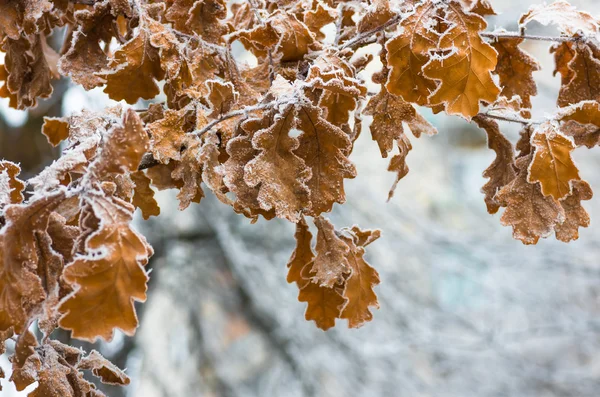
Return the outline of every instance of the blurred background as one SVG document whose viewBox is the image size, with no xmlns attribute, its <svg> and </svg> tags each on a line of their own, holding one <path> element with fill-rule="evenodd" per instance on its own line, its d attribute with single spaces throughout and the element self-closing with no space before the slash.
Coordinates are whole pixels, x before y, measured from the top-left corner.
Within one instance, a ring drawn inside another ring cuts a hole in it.
<svg viewBox="0 0 600 397">
<path fill-rule="evenodd" d="M 137 307 L 142 325 L 133 339 L 118 334 L 113 342 L 94 345 L 72 341 L 88 351 L 94 347 L 126 371 L 133 381 L 129 388 L 103 388 L 109 397 L 282 396 L 331 396 L 490 397 L 494 396 L 597 397 L 600 389 L 600 197 L 584 203 L 592 219 L 592 226 L 581 230 L 580 240 L 565 245 L 551 238 L 529 247 L 511 238 L 512 230 L 500 225 L 499 214 L 488 216 L 480 189 L 485 182 L 481 174 L 495 156 L 486 146 L 485 132 L 459 118 L 423 113 L 440 131 L 436 137 L 411 138 L 414 149 L 408 156 L 409 174 L 399 184 L 394 198 L 386 204 L 387 193 L 394 179 L 368 131 L 368 118 L 351 158 L 357 164 L 358 178 L 346 182 L 347 204 L 335 207 L 329 218 L 339 227 L 357 224 L 364 228 L 381 228 L 384 236 L 368 248 L 367 260 L 379 271 L 382 282 L 376 289 L 381 305 L 372 322 L 357 330 L 348 330 L 344 321 L 326 333 L 303 319 L 305 304 L 297 301 L 297 287 L 286 283 L 286 263 L 294 247 L 294 225 L 278 220 L 253 224 L 210 196 L 183 212 L 178 211 L 174 192 L 164 191 L 157 194 L 162 214 L 148 221 L 136 219 L 136 225 L 155 247 L 147 302 Z M 28 178 L 58 156 L 41 133 L 42 116 L 68 114 L 83 108 L 101 109 L 111 103 L 101 90 L 87 92 L 63 79 L 57 82 L 53 97 L 28 113 L 9 109 L 7 101 L 0 102 L 0 157 L 21 163 Z M 560 77 L 552 77 L 554 63 L 546 42 L 526 42 L 523 47 L 539 59 L 543 69 L 535 74 L 540 93 L 533 100 L 533 119 L 554 110 Z M 519 15 L 537 0 L 491 0 L 500 15 L 488 19 L 490 31 L 498 26 L 514 32 Z M 582 175 L 600 193 L 600 155 L 582 147 L 574 153 Z M 573 5 L 600 16 L 600 4 L 595 0 L 572 0 Z M 527 33 L 558 35 L 556 30 L 533 24 Z M 5 378 L 0 396 L 21 396 Z M 515 142 L 519 126 L 502 124 L 503 131 Z M 1 356 L 0 366 L 11 376 L 8 358 Z"/>
</svg>

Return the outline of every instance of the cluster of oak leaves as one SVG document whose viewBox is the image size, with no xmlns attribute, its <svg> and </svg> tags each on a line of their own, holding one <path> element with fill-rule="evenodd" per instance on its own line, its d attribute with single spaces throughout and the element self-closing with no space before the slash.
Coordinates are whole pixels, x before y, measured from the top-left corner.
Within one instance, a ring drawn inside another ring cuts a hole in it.
<svg viewBox="0 0 600 397">
<path fill-rule="evenodd" d="M 153 189 L 177 189 L 181 210 L 203 198 L 202 184 L 235 210 L 251 219 L 280 217 L 295 223 L 297 246 L 288 264 L 288 281 L 297 283 L 300 301 L 308 303 L 306 318 L 327 330 L 340 317 L 356 328 L 372 318 L 369 308 L 379 306 L 373 288 L 380 281 L 377 272 L 364 260 L 365 247 L 379 237 L 379 230 L 362 230 L 356 226 L 337 230 L 322 214 L 345 201 L 344 179 L 357 176 L 349 157 L 365 116 L 372 116 L 370 131 L 384 158 L 397 148 L 388 168 L 401 179 L 408 171 L 405 159 L 412 146 L 401 125 L 408 126 L 415 137 L 437 132 L 415 109 L 414 104 L 470 119 L 485 131 L 496 158 L 483 175 L 489 179 L 483 189 L 490 214 L 505 206 L 501 222 L 514 228 L 514 236 L 529 245 L 554 232 L 559 240 L 572 241 L 590 221 L 580 202 L 593 196 L 589 184 L 580 178 L 570 153 L 577 147 L 598 145 L 600 137 L 600 52 L 598 21 L 563 1 L 531 8 L 520 20 L 521 33 L 487 32 L 484 17 L 495 13 L 487 0 L 359 1 L 321 0 L 255 0 L 230 4 L 223 0 L 101 0 L 96 2 L 60 0 L 0 1 L 0 36 L 6 64 L 0 67 L 0 95 L 9 98 L 11 106 L 22 110 L 53 94 L 51 81 L 63 75 L 87 89 L 101 86 L 111 99 L 131 104 L 160 94 L 159 81 L 167 100 L 138 111 L 118 105 L 99 113 L 87 111 L 61 118 L 47 118 L 42 131 L 53 146 L 63 142 L 62 157 L 26 183 L 18 179 L 19 166 L 7 161 L 0 161 L 0 340 L 16 340 L 12 380 L 20 391 L 37 380 L 39 386 L 29 396 L 102 396 L 82 375 L 87 369 L 107 383 L 126 384 L 129 378 L 95 351 L 87 354 L 49 338 L 58 327 L 72 331 L 72 337 L 92 341 L 99 337 L 110 340 L 116 327 L 131 336 L 138 325 L 133 302 L 145 300 L 147 277 L 144 267 L 153 250 L 130 225 L 135 207 L 146 217 L 160 214 Z M 551 47 L 562 81 L 556 113 L 541 121 L 530 120 L 531 97 L 537 93 L 531 73 L 540 69 L 536 60 L 519 48 L 526 25 L 532 21 L 555 25 L 561 34 Z M 358 74 L 374 59 L 370 52 L 356 53 L 361 47 L 379 43 L 382 68 L 372 79 L 382 87 L 378 93 L 369 93 Z M 499 129 L 496 118 L 517 121 L 525 125 L 515 149 Z M 257 67 L 237 63 L 229 48 L 237 39 L 258 58 Z M 65 31 L 64 45 L 58 53 L 47 44 L 48 35 Z M 321 28 L 334 23 L 336 38 L 327 41 Z M 317 231 L 315 247 L 305 216 L 312 218 Z M 43 333 L 40 341 L 28 330 L 34 322 Z"/>
</svg>

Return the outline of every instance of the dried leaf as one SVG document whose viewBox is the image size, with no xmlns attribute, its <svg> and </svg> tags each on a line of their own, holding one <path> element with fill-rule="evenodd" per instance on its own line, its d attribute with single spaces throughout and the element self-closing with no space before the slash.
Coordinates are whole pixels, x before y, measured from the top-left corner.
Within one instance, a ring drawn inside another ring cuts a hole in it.
<svg viewBox="0 0 600 397">
<path fill-rule="evenodd" d="M 424 74 L 429 78 L 439 81 L 438 87 L 429 97 L 429 104 L 434 105 L 444 105 L 445 111 L 449 114 L 458 114 L 468 119 L 479 113 L 479 101 L 494 102 L 501 91 L 492 79 L 491 72 L 496 68 L 497 60 L 497 52 L 478 34 L 488 26 L 484 19 L 478 15 L 464 12 L 461 5 L 456 1 L 447 2 L 445 13 L 445 20 L 452 25 L 441 36 L 438 46 L 440 50 L 438 55 L 432 58 L 423 68 Z"/>
<path fill-rule="evenodd" d="M 423 73 L 423 68 L 429 61 L 429 50 L 435 47 L 439 40 L 439 34 L 428 27 L 432 25 L 431 14 L 435 13 L 436 8 L 434 2 L 426 2 L 418 4 L 413 13 L 406 18 L 402 19 L 399 25 L 399 34 L 386 43 L 387 55 L 387 63 L 390 71 L 386 87 L 389 92 L 402 97 L 405 101 L 415 103 L 419 105 L 425 105 L 429 103 L 429 96 L 436 88 L 438 84 Z"/>
<path fill-rule="evenodd" d="M 297 118 L 295 128 L 303 132 L 298 138 L 300 145 L 295 152 L 311 170 L 312 176 L 306 183 L 310 192 L 311 206 L 305 213 L 311 216 L 316 216 L 324 212 L 330 211 L 334 203 L 343 203 L 345 199 L 343 184 L 344 178 L 354 178 L 356 174 L 355 167 L 347 157 L 351 149 L 351 142 L 347 135 L 339 128 L 323 119 L 321 110 L 317 107 L 306 104 L 297 109 Z"/>
<path fill-rule="evenodd" d="M 89 370 L 105 384 L 116 385 L 127 385 L 130 383 L 130 379 L 120 369 L 110 362 L 95 350 L 92 350 L 89 355 L 81 359 L 77 365 L 77 368 L 81 370 Z"/>
<path fill-rule="evenodd" d="M 485 196 L 485 201 L 488 213 L 493 214 L 497 212 L 500 207 L 500 203 L 496 200 L 495 196 L 499 190 L 515 179 L 516 175 L 515 168 L 515 156 L 513 146 L 509 140 L 501 133 L 497 122 L 484 116 L 477 116 L 472 119 L 478 126 L 486 131 L 488 143 L 488 147 L 496 152 L 496 157 L 492 163 L 483 173 L 483 177 L 490 179 L 481 189 Z"/>
<path fill-rule="evenodd" d="M 560 130 L 566 135 L 573 138 L 576 145 L 579 146 L 584 145 L 589 148 L 592 148 L 600 143 L 600 104 L 592 101 L 586 101 L 567 108 L 559 115 L 558 119 L 561 123 Z"/>
<path fill-rule="evenodd" d="M 571 157 L 571 153 L 575 148 L 573 141 L 561 133 L 556 125 L 550 122 L 548 122 L 539 126 L 535 131 L 530 141 L 535 148 L 534 155 L 529 169 L 528 182 L 532 183 L 540 182 L 542 193 L 546 196 L 551 195 L 555 200 L 559 200 L 571 193 L 571 181 L 580 180 L 579 172 Z"/>
<path fill-rule="evenodd" d="M 357 328 L 372 320 L 372 314 L 369 309 L 371 307 L 379 308 L 379 304 L 375 293 L 372 288 L 380 283 L 380 279 L 377 271 L 368 264 L 364 258 L 365 252 L 364 245 L 372 242 L 380 236 L 380 230 L 369 230 L 363 231 L 356 227 L 350 232 L 351 237 L 341 236 L 341 238 L 347 245 L 349 249 L 347 257 L 351 272 L 346 282 L 346 286 L 343 296 L 347 299 L 347 303 L 341 313 L 340 318 L 347 319 L 350 328 Z M 354 229 L 360 234 L 360 238 L 353 233 Z"/>
<path fill-rule="evenodd" d="M 132 172 L 137 170 L 143 155 L 145 154 L 149 146 L 149 139 L 139 115 L 132 109 L 127 109 L 123 115 L 123 125 L 114 126 L 109 133 L 100 157 L 95 164 L 99 173 L 109 172 L 110 173 L 121 173 Z"/>
<path fill-rule="evenodd" d="M 306 286 L 311 280 L 303 278 L 302 274 L 305 267 L 313 262 L 315 255 L 311 247 L 312 235 L 304 217 L 301 217 L 296 226 L 296 231 L 295 235 L 296 243 L 296 247 L 287 265 L 288 269 L 287 282 L 291 283 L 295 282 L 298 286 L 299 290 Z"/>
<path fill-rule="evenodd" d="M 572 59 L 563 54 L 555 55 L 557 66 L 557 70 L 561 72 L 562 77 L 562 83 L 557 102 L 560 107 L 572 105 L 587 100 L 600 101 L 600 49 L 590 44 L 575 44 L 572 48 L 574 52 Z M 566 65 L 558 63 L 568 61 Z M 563 56 L 559 58 L 559 55 Z"/>
<path fill-rule="evenodd" d="M 153 99 L 160 91 L 156 82 L 162 80 L 164 75 L 161 65 L 158 49 L 152 46 L 149 40 L 149 33 L 143 29 L 134 37 L 115 52 L 107 67 L 108 71 L 97 74 L 107 82 L 104 91 L 111 99 L 119 101 L 124 99 L 127 103 L 134 104 L 139 99 Z"/>
<path fill-rule="evenodd" d="M 160 208 L 154 198 L 154 192 L 150 185 L 150 180 L 143 171 L 137 171 L 129 174 L 135 185 L 132 203 L 135 207 L 141 210 L 143 218 L 147 219 L 151 216 L 158 216 L 160 213 Z"/>
<path fill-rule="evenodd" d="M 316 242 L 316 256 L 313 264 L 311 268 L 311 274 L 315 273 L 312 280 L 321 286 L 333 288 L 336 283 L 343 283 L 348 274 L 350 269 L 347 257 L 349 249 L 346 243 L 336 235 L 335 229 L 332 223 L 325 218 L 320 216 L 313 219 L 318 230 Z"/>
<path fill-rule="evenodd" d="M 0 210 L 5 206 L 9 204 L 17 204 L 22 202 L 24 198 L 22 193 L 26 184 L 17 177 L 21 171 L 20 167 L 16 164 L 6 160 L 2 160 L 0 163 Z"/>
<path fill-rule="evenodd" d="M 313 34 L 316 40 L 322 40 L 326 37 L 321 30 L 325 26 L 333 22 L 336 16 L 336 11 L 320 0 L 313 0 L 311 9 L 305 12 L 303 21 L 307 27 Z"/>
<path fill-rule="evenodd" d="M 12 327 L 17 334 L 26 329 L 37 306 L 46 296 L 39 277 L 36 273 L 40 258 L 38 254 L 40 243 L 36 237 L 36 231 L 45 232 L 50 214 L 60 203 L 65 196 L 61 193 L 34 201 L 26 205 L 9 205 L 4 210 L 6 224 L 0 230 L 0 296 L 2 297 L 0 307 L 0 331 L 4 331 Z"/>
<path fill-rule="evenodd" d="M 370 128 L 371 128 L 372 139 L 378 143 L 382 155 L 385 159 L 393 148 L 394 142 L 401 138 L 404 134 L 402 126 L 404 122 L 410 129 L 415 137 L 419 137 L 423 133 L 427 135 L 433 135 L 438 132 L 430 123 L 419 114 L 411 104 L 394 95 L 390 94 L 384 87 L 380 92 L 371 98 L 363 111 L 363 114 L 373 116 L 373 121 Z"/>
<path fill-rule="evenodd" d="M 536 244 L 540 237 L 546 237 L 551 234 L 555 226 L 565 221 L 565 213 L 559 202 L 552 197 L 543 195 L 539 184 L 527 182 L 527 171 L 532 155 L 518 158 L 515 163 L 518 173 L 516 178 L 497 193 L 495 197 L 496 201 L 506 208 L 501 218 L 501 223 L 506 226 L 512 226 L 514 238 L 521 240 L 525 245 Z"/>
<path fill-rule="evenodd" d="M 494 73 L 498 75 L 500 80 L 500 85 L 502 88 L 501 95 L 510 98 L 516 95 L 520 97 L 525 108 L 531 108 L 531 96 L 537 95 L 537 89 L 536 84 L 533 78 L 533 72 L 540 70 L 540 66 L 537 60 L 522 50 L 519 46 L 523 41 L 523 39 L 512 39 L 500 38 L 490 44 L 498 53 L 498 60 Z"/>
<path fill-rule="evenodd" d="M 133 208 L 128 204 L 115 198 L 110 199 L 99 195 L 89 196 L 87 200 L 95 216 L 103 221 L 99 229 L 88 237 L 85 244 L 86 254 L 76 257 L 74 262 L 64 268 L 63 278 L 74 287 L 74 292 L 63 299 L 59 308 L 63 314 L 59 323 L 61 327 L 71 330 L 73 337 L 90 341 L 99 337 L 111 341 L 114 328 L 119 328 L 127 335 L 133 335 L 138 324 L 133 301 L 145 301 L 148 276 L 143 268 L 152 254 L 152 250 L 143 237 L 134 231 L 130 226 Z"/>
<path fill-rule="evenodd" d="M 311 281 L 299 291 L 298 301 L 308 303 L 305 315 L 306 321 L 314 321 L 319 329 L 326 330 L 335 326 L 335 319 L 339 317 L 346 302 L 345 298 L 342 295 L 343 291 L 341 286 L 337 285 L 331 288 L 320 285 L 317 282 Z M 302 278 L 310 279 L 311 275 L 309 272 L 311 266 L 304 266 Z"/>
<path fill-rule="evenodd" d="M 42 133 L 48 138 L 48 142 L 54 146 L 58 146 L 61 142 L 69 137 L 69 122 L 63 118 L 53 117 L 44 117 L 44 123 L 42 127 Z"/>
<path fill-rule="evenodd" d="M 565 214 L 565 221 L 555 227 L 556 235 L 557 239 L 564 242 L 568 242 L 579 238 L 579 227 L 588 227 L 590 223 L 590 219 L 588 214 L 581 204 L 581 200 L 591 200 L 593 193 L 590 186 L 585 180 L 573 181 L 573 188 L 571 194 L 560 202 Z"/>
<path fill-rule="evenodd" d="M 389 0 L 373 0 L 364 15 L 358 23 L 358 31 L 361 33 L 373 30 L 383 25 L 395 16 L 394 12 L 390 8 L 390 4 Z"/>
<path fill-rule="evenodd" d="M 559 29 L 568 36 L 572 36 L 581 31 L 585 34 L 594 34 L 599 32 L 599 22 L 587 12 L 576 11 L 576 7 L 570 5 L 567 1 L 559 0 L 549 4 L 537 4 L 530 7 L 528 12 L 522 15 L 519 21 L 520 28 L 525 28 L 531 21 L 535 21 L 545 25 L 554 24 L 558 25 Z"/>
<path fill-rule="evenodd" d="M 269 127 L 255 133 L 252 142 L 255 149 L 259 151 L 259 155 L 254 159 L 246 164 L 244 171 L 244 178 L 249 187 L 259 187 L 259 193 L 257 199 L 262 209 L 267 211 L 274 209 L 277 216 L 295 222 L 300 220 L 301 212 L 309 206 L 309 191 L 305 183 L 311 178 L 311 171 L 294 152 L 299 146 L 299 140 L 289 135 L 293 126 L 296 111 L 294 107 L 290 105 L 281 110 L 281 112 L 270 116 L 273 120 Z"/>
<path fill-rule="evenodd" d="M 207 99 L 211 105 L 212 113 L 207 117 L 217 118 L 218 116 L 229 112 L 238 100 L 239 94 L 231 82 L 224 83 L 216 80 L 210 80 L 205 83 L 207 87 L 208 91 Z"/>
</svg>

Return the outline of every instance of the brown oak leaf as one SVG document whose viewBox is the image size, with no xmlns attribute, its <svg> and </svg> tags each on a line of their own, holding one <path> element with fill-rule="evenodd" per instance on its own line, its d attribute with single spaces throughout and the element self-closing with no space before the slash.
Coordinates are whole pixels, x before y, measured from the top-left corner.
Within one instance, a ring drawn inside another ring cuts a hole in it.
<svg viewBox="0 0 600 397">
<path fill-rule="evenodd" d="M 154 191 L 150 186 L 150 180 L 143 171 L 137 171 L 130 174 L 130 176 L 135 185 L 134 190 L 134 194 L 132 199 L 132 203 L 135 207 L 140 209 L 144 219 L 147 219 L 151 216 L 158 216 L 160 213 L 160 208 L 154 197 Z"/>
<path fill-rule="evenodd" d="M 343 296 L 347 299 L 347 303 L 341 313 L 340 318 L 347 319 L 350 328 L 357 328 L 372 320 L 372 314 L 369 309 L 371 307 L 379 308 L 379 304 L 375 293 L 372 288 L 380 283 L 380 279 L 376 270 L 368 264 L 364 258 L 365 252 L 364 246 L 376 240 L 380 235 L 380 230 L 362 230 L 355 226 L 353 229 L 349 231 L 350 237 L 342 235 L 341 239 L 347 244 L 349 251 L 347 256 L 349 265 L 351 272 L 347 280 Z M 354 234 L 355 230 L 361 237 Z"/>
<path fill-rule="evenodd" d="M 9 204 L 17 204 L 22 202 L 24 198 L 22 192 L 24 190 L 25 186 L 24 182 L 17 178 L 21 171 L 20 167 L 14 163 L 3 159 L 0 163 L 0 209 Z"/>
<path fill-rule="evenodd" d="M 127 335 L 134 335 L 138 322 L 133 303 L 137 301 L 145 301 L 148 276 L 143 268 L 152 254 L 152 250 L 143 237 L 130 227 L 133 209 L 131 205 L 116 198 L 112 198 L 97 194 L 88 193 L 86 200 L 91 207 L 95 216 L 102 221 L 100 228 L 89 236 L 85 242 L 86 254 L 78 257 L 64 269 L 63 278 L 74 287 L 74 292 L 63 299 L 59 307 L 59 312 L 64 313 L 59 322 L 61 327 L 72 331 L 73 337 L 94 342 L 99 337 L 111 341 L 115 327 L 119 328 Z"/>
<path fill-rule="evenodd" d="M 546 196 L 551 195 L 555 200 L 559 200 L 571 193 L 571 181 L 580 180 L 579 172 L 571 156 L 571 152 L 575 149 L 575 145 L 573 141 L 560 132 L 557 125 L 551 122 L 547 122 L 537 127 L 530 141 L 535 148 L 535 150 L 532 161 L 529 167 L 528 182 L 532 183 L 539 182 L 541 186 L 542 193 Z"/>
<path fill-rule="evenodd" d="M 586 147 L 591 148 L 600 144 L 600 103 L 593 101 L 585 101 L 573 106 L 564 109 L 560 115 L 559 113 L 558 119 L 561 123 L 560 129 L 564 134 L 573 138 L 577 146 L 585 145 Z"/>
<path fill-rule="evenodd" d="M 568 242 L 579 238 L 579 227 L 588 227 L 590 223 L 590 218 L 588 213 L 581 205 L 581 200 L 590 200 L 593 195 L 592 189 L 586 181 L 580 180 L 573 182 L 573 188 L 571 194 L 561 201 L 561 205 L 565 213 L 565 221 L 555 226 L 556 236 L 557 239 L 564 242 Z"/>
<path fill-rule="evenodd" d="M 498 191 L 516 178 L 515 165 L 515 155 L 512 143 L 504 136 L 500 130 L 497 122 L 487 117 L 477 115 L 472 120 L 481 128 L 485 130 L 487 135 L 488 147 L 496 152 L 496 157 L 492 163 L 483 173 L 483 177 L 490 179 L 481 189 L 485 196 L 485 201 L 488 213 L 493 214 L 497 212 L 500 207 L 500 204 L 495 197 Z"/>
<path fill-rule="evenodd" d="M 4 331 L 12 327 L 16 333 L 21 333 L 29 325 L 31 318 L 38 304 L 44 300 L 46 296 L 40 279 L 36 273 L 40 259 L 39 251 L 41 242 L 37 239 L 36 232 L 45 232 L 51 212 L 57 207 L 64 198 L 64 194 L 60 192 L 34 201 L 26 205 L 9 205 L 3 210 L 6 223 L 0 230 L 0 331 Z"/>
<path fill-rule="evenodd" d="M 557 63 L 556 70 L 560 72 L 562 76 L 562 82 L 557 103 L 562 107 L 572 105 L 587 100 L 600 101 L 600 49 L 591 43 L 585 44 L 576 43 L 570 47 L 573 51 L 572 58 L 563 52 L 555 52 L 555 59 Z M 567 47 L 566 43 L 562 48 Z"/>
<path fill-rule="evenodd" d="M 311 247 L 312 238 L 312 234 L 304 217 L 301 217 L 296 226 L 295 238 L 296 242 L 296 246 L 287 264 L 288 269 L 287 282 L 291 283 L 295 282 L 300 290 L 311 280 L 303 278 L 302 274 L 305 267 L 313 262 L 315 255 Z"/>
<path fill-rule="evenodd" d="M 435 11 L 434 1 L 419 3 L 413 13 L 406 18 L 402 19 L 399 25 L 401 32 L 386 43 L 387 57 L 387 64 L 390 69 L 386 87 L 389 92 L 402 97 L 405 101 L 415 103 L 419 105 L 425 105 L 429 103 L 429 97 L 439 84 L 423 73 L 423 67 L 430 61 L 429 52 L 439 41 L 439 33 L 429 28 L 433 20 L 431 16 Z"/>
<path fill-rule="evenodd" d="M 434 57 L 423 67 L 423 71 L 426 76 L 439 82 L 437 89 L 429 97 L 429 104 L 434 105 L 444 105 L 445 111 L 449 114 L 458 114 L 468 119 L 479 113 L 479 102 L 484 101 L 490 103 L 496 100 L 500 90 L 492 78 L 491 73 L 496 68 L 497 60 L 497 52 L 478 34 L 486 28 L 487 24 L 483 18 L 476 14 L 469 13 L 464 11 L 461 4 L 456 1 L 449 1 L 445 10 L 445 20 L 452 25 L 442 34 L 438 46 L 438 54 Z"/>
<path fill-rule="evenodd" d="M 347 257 L 349 250 L 348 246 L 341 238 L 337 236 L 336 231 L 332 223 L 326 218 L 320 216 L 313 219 L 318 231 L 316 242 L 316 256 L 311 267 L 312 280 L 322 286 L 331 288 L 337 283 L 343 283 L 347 277 L 350 269 Z"/>
<path fill-rule="evenodd" d="M 97 74 L 107 82 L 104 91 L 111 99 L 119 101 L 124 99 L 127 103 L 134 104 L 139 99 L 153 99 L 160 91 L 156 81 L 163 80 L 164 74 L 161 65 L 158 49 L 151 45 L 149 32 L 142 28 L 135 37 L 127 42 L 115 52 L 107 67 L 107 71 Z"/>
<path fill-rule="evenodd" d="M 540 71 L 540 66 L 536 59 L 522 50 L 519 46 L 523 41 L 523 39 L 512 39 L 500 38 L 490 44 L 498 53 L 498 60 L 494 73 L 499 76 L 500 84 L 502 88 L 501 95 L 510 98 L 517 95 L 522 99 L 522 105 L 526 108 L 531 108 L 531 96 L 537 95 L 537 87 L 533 77 L 533 72 Z"/>
<path fill-rule="evenodd" d="M 49 143 L 56 147 L 61 142 L 69 137 L 69 122 L 65 118 L 53 117 L 44 117 L 44 123 L 42 127 L 42 132 L 47 138 Z"/>
<path fill-rule="evenodd" d="M 513 226 L 513 237 L 528 245 L 537 243 L 540 237 L 546 237 L 551 234 L 555 226 L 565 221 L 565 213 L 559 202 L 551 196 L 546 196 L 542 193 L 540 185 L 536 183 L 528 183 L 527 178 L 527 169 L 531 161 L 532 155 L 521 157 L 516 160 L 516 167 L 518 171 L 517 177 L 498 192 L 495 197 L 497 202 L 506 208 L 501 218 L 501 223 L 506 226 Z"/>
<path fill-rule="evenodd" d="M 289 135 L 294 125 L 295 116 L 297 111 L 294 106 L 288 105 L 279 112 L 271 115 L 272 122 L 268 128 L 259 131 L 254 134 L 252 142 L 254 148 L 259 151 L 258 156 L 246 164 L 244 171 L 244 177 L 248 186 L 260 188 L 257 199 L 262 209 L 267 211 L 274 209 L 277 216 L 295 222 L 299 222 L 302 210 L 309 206 L 309 191 L 306 183 L 311 177 L 311 171 L 294 152 L 299 146 L 298 139 Z"/>
<path fill-rule="evenodd" d="M 323 118 L 321 109 L 308 104 L 297 107 L 297 118 L 295 128 L 302 132 L 298 138 L 300 145 L 295 152 L 311 170 L 311 177 L 306 183 L 310 192 L 311 207 L 304 213 L 313 217 L 331 210 L 334 203 L 345 203 L 345 195 L 342 182 L 346 178 L 354 178 L 356 174 L 355 167 L 346 156 L 350 153 L 352 143 L 346 134 L 341 129 L 330 123 Z"/>
</svg>

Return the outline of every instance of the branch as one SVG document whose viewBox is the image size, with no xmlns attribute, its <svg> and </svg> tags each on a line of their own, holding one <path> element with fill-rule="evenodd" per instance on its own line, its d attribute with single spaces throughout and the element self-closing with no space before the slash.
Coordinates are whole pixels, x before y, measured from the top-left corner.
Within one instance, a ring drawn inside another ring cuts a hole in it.
<svg viewBox="0 0 600 397">
<path fill-rule="evenodd" d="M 481 37 L 496 39 L 502 38 L 509 39 L 521 39 L 541 41 L 558 42 L 574 42 L 582 40 L 582 37 L 561 37 L 543 36 L 529 35 L 523 34 L 519 32 L 484 32 L 480 33 Z"/>
<path fill-rule="evenodd" d="M 382 25 L 369 31 L 360 34 L 353 39 L 346 42 L 338 48 L 341 50 L 352 47 L 368 39 L 375 34 L 385 29 L 398 23 L 402 20 L 402 16 L 403 15 L 399 14 Z"/>
<path fill-rule="evenodd" d="M 525 125 L 537 125 L 542 124 L 542 121 L 534 120 L 527 119 L 515 116 L 513 117 L 497 115 L 487 112 L 483 113 L 479 113 L 478 115 L 480 116 L 508 122 L 519 123 Z"/>
<path fill-rule="evenodd" d="M 201 129 L 190 132 L 198 137 L 200 137 L 211 129 L 215 126 L 224 121 L 234 117 L 247 115 L 251 112 L 275 106 L 279 102 L 275 101 L 271 101 L 266 103 L 248 107 L 227 113 L 216 119 L 210 122 L 205 126 Z"/>
</svg>

